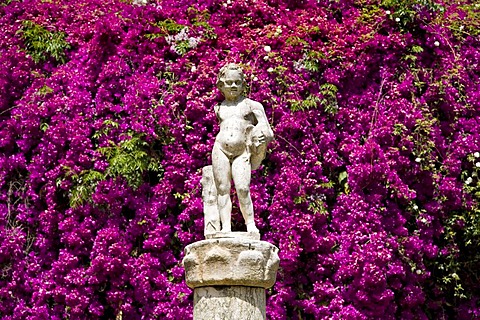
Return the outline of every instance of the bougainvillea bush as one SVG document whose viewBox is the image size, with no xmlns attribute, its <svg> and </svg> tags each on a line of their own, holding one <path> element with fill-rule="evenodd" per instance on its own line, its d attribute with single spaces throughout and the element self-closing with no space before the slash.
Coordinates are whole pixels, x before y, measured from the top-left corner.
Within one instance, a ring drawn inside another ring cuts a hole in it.
<svg viewBox="0 0 480 320">
<path fill-rule="evenodd" d="M 210 153 L 218 127 L 212 107 L 223 99 L 215 85 L 217 72 L 227 62 L 241 63 L 246 73 L 249 97 L 263 103 L 276 137 L 262 166 L 254 172 L 251 189 L 262 239 L 279 246 L 281 262 L 277 284 L 267 291 L 267 319 L 471 319 L 480 318 L 480 225 L 480 5 L 473 0 L 320 0 L 316 1 L 260 0 L 156 0 L 140 6 L 128 0 L 2 0 L 0 10 L 0 319 L 191 319 L 192 291 L 184 284 L 181 262 L 184 246 L 204 238 L 200 182 L 202 167 L 210 163 Z M 238 207 L 234 207 L 234 231 L 244 229 Z"/>
</svg>

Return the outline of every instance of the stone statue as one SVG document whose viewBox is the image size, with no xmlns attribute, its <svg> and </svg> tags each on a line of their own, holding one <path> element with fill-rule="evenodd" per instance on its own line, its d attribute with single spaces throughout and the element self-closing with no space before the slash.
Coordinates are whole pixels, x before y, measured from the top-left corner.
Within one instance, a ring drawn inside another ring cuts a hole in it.
<svg viewBox="0 0 480 320">
<path fill-rule="evenodd" d="M 220 70 L 216 84 L 226 99 L 214 108 L 221 129 L 216 137 L 212 153 L 212 175 L 210 177 L 208 166 L 204 168 L 202 180 L 205 217 L 205 233 L 224 232 L 231 232 L 231 214 L 232 206 L 230 194 L 232 178 L 235 186 L 240 204 L 240 209 L 244 218 L 248 232 L 259 233 L 254 220 L 254 212 L 250 192 L 251 170 L 257 169 L 265 156 L 267 145 L 273 138 L 273 132 L 267 120 L 263 106 L 258 102 L 249 99 L 244 96 L 245 81 L 242 69 L 237 64 L 227 64 Z M 216 193 L 216 208 L 212 208 L 212 196 Z M 215 192 L 211 183 L 212 176 L 214 184 Z"/>
<path fill-rule="evenodd" d="M 203 167 L 201 183 L 205 220 L 204 231 L 206 239 L 191 244 L 185 247 L 184 265 L 186 284 L 194 290 L 194 301 L 193 316 L 194 320 L 229 319 L 236 320 L 245 319 L 266 320 L 265 290 L 274 285 L 279 264 L 278 248 L 268 242 L 260 241 L 260 234 L 255 224 L 253 207 L 250 192 L 251 171 L 258 168 L 266 153 L 267 145 L 273 138 L 273 132 L 267 120 L 263 106 L 258 102 L 249 99 L 244 96 L 245 81 L 242 69 L 237 64 L 227 64 L 220 70 L 216 84 L 226 99 L 214 108 L 219 124 L 220 130 L 215 140 L 212 152 L 212 165 Z M 247 232 L 231 232 L 231 216 L 232 204 L 230 195 L 232 179 L 236 189 L 242 214 L 246 223 Z"/>
</svg>

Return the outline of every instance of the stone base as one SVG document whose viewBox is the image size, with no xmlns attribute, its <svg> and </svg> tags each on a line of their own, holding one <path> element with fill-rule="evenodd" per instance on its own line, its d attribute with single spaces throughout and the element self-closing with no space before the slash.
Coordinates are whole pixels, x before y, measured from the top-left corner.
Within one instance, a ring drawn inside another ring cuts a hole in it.
<svg viewBox="0 0 480 320">
<path fill-rule="evenodd" d="M 213 233 L 209 233 L 205 234 L 205 238 L 208 239 L 233 238 L 238 238 L 254 240 L 260 240 L 260 233 L 258 232 L 215 232 Z"/>
<path fill-rule="evenodd" d="M 220 286 L 216 287 L 201 287 L 194 289 L 194 312 L 193 316 L 195 320 L 262 320 L 266 319 L 265 306 L 265 289 L 256 287 L 230 286 Z"/>
<path fill-rule="evenodd" d="M 185 256 L 183 260 L 186 277 L 186 284 L 191 288 L 210 286 L 243 286 L 252 287 L 269 288 L 274 285 L 279 264 L 278 248 L 268 242 L 241 238 L 218 238 L 199 241 L 189 245 L 185 249 Z"/>
</svg>

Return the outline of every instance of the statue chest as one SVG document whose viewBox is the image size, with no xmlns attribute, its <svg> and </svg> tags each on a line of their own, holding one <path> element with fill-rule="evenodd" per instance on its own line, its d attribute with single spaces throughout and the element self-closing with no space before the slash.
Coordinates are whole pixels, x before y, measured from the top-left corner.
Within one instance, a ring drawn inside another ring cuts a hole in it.
<svg viewBox="0 0 480 320">
<path fill-rule="evenodd" d="M 247 121 L 247 122 L 252 123 L 254 122 L 254 116 L 251 110 L 247 104 L 243 101 L 236 105 L 220 105 L 217 115 L 220 122 L 231 119 Z"/>
</svg>

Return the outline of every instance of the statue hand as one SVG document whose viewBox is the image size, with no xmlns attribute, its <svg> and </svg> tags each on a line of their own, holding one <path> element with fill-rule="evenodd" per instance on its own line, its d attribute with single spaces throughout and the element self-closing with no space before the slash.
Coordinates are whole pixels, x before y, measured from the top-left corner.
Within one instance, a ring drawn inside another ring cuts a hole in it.
<svg viewBox="0 0 480 320">
<path fill-rule="evenodd" d="M 254 136 L 255 146 L 258 146 L 265 143 L 266 142 L 266 138 L 262 131 L 261 131 Z"/>
</svg>

